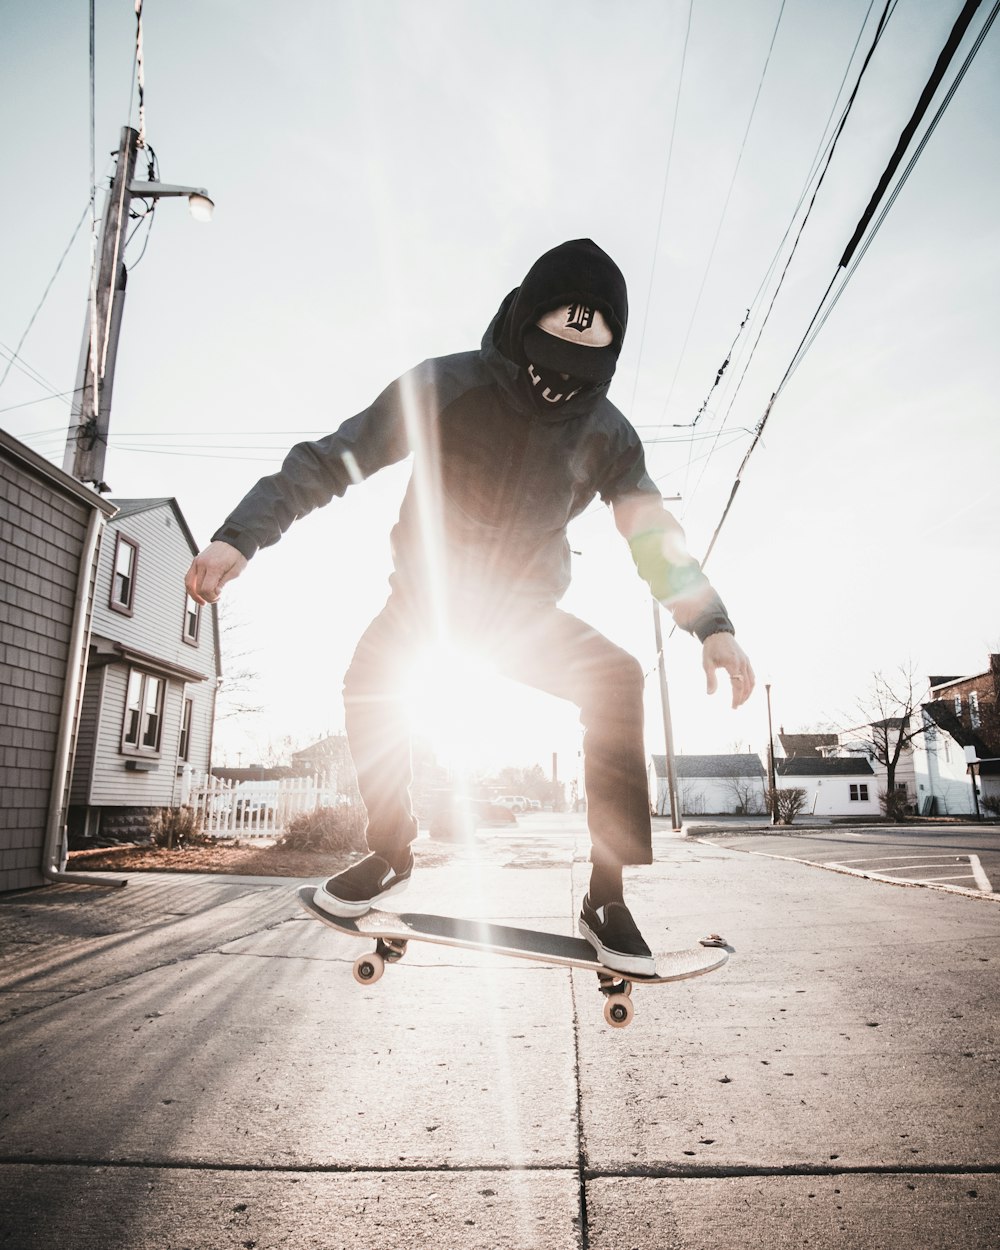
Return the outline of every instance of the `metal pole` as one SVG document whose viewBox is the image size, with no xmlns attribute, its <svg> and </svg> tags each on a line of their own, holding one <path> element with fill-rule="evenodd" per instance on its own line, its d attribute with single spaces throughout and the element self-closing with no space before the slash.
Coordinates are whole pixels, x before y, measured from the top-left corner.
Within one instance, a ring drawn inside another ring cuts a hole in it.
<svg viewBox="0 0 1000 1250">
<path fill-rule="evenodd" d="M 772 825 L 777 825 L 777 804 L 772 720 L 771 703 L 771 684 L 766 682 L 765 686 L 767 701 L 769 738 L 768 736 L 768 771 L 770 808 Z"/>
<path fill-rule="evenodd" d="M 672 728 L 665 664 L 659 601 L 653 600 L 654 631 L 657 649 L 660 691 L 665 737 L 667 780 L 672 828 L 676 832 L 680 830 L 682 824 L 676 790 L 674 751 Z"/>
</svg>

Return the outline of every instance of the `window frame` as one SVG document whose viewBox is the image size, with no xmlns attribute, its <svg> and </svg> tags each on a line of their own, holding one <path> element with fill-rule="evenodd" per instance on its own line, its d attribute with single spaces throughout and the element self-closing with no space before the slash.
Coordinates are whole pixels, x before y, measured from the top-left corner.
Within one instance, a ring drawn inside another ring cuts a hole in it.
<svg viewBox="0 0 1000 1250">
<path fill-rule="evenodd" d="M 183 701 L 182 713 L 178 747 L 178 759 L 185 763 L 190 763 L 191 739 L 191 733 L 193 721 L 193 713 L 194 699 L 186 696 Z"/>
<path fill-rule="evenodd" d="M 161 757 L 164 714 L 167 688 L 167 678 L 136 667 L 130 667 L 127 679 L 121 737 L 121 753 L 130 756 Z M 149 694 L 151 683 L 155 683 L 156 696 L 152 711 L 149 706 Z M 153 743 L 148 742 L 150 720 L 155 723 L 155 739 Z"/>
<path fill-rule="evenodd" d="M 111 570 L 111 581 L 109 595 L 109 609 L 130 618 L 134 613 L 135 595 L 140 547 L 138 542 L 118 532 L 116 536 L 116 541 Z M 123 547 L 131 548 L 132 554 L 131 570 L 128 579 L 128 593 L 127 602 L 116 596 L 119 559 L 119 554 Z"/>
<path fill-rule="evenodd" d="M 201 618 L 201 605 L 196 602 L 190 594 L 186 594 L 182 626 L 182 639 L 185 644 L 195 647 L 199 646 L 199 641 Z M 189 621 L 193 617 L 194 623 L 193 633 L 189 631 Z"/>
<path fill-rule="evenodd" d="M 849 783 L 849 801 L 869 802 L 869 788 L 867 783 Z"/>
</svg>

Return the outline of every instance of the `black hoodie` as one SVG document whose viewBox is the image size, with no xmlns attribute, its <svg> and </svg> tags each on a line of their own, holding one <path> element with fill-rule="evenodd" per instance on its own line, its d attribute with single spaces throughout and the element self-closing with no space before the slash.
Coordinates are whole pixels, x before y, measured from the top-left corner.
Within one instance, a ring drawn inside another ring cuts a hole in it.
<svg viewBox="0 0 1000 1250">
<path fill-rule="evenodd" d="M 541 313 L 575 299 L 601 308 L 611 325 L 614 341 L 607 351 L 612 373 L 627 325 L 626 284 L 614 261 L 589 240 L 575 240 L 548 251 L 504 301 L 485 334 L 480 350 L 426 360 L 392 383 L 370 406 L 321 440 L 293 446 L 279 471 L 258 481 L 214 536 L 251 558 L 259 548 L 275 543 L 293 522 L 379 470 L 414 453 L 414 468 L 391 539 L 394 590 L 413 599 L 418 609 L 433 608 L 432 598 L 492 604 L 499 611 L 508 602 L 556 603 L 571 581 L 567 526 L 598 497 L 614 508 L 616 524 L 629 541 L 639 572 L 682 627 L 702 637 L 733 630 L 724 607 L 684 547 L 683 536 L 646 471 L 642 446 L 635 430 L 607 398 L 609 380 L 586 387 L 562 406 L 540 413 L 532 402 L 521 340 Z"/>
</svg>

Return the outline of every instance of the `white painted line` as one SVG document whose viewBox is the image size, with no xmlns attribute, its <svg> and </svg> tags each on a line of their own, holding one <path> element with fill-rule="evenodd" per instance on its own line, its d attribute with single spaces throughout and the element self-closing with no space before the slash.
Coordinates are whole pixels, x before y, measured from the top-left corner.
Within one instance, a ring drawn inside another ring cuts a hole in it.
<svg viewBox="0 0 1000 1250">
<path fill-rule="evenodd" d="M 892 860 L 906 859 L 912 857 L 912 850 L 906 854 L 896 855 L 872 856 L 860 857 L 838 861 L 845 864 L 858 863 L 871 863 Z M 961 860 L 963 857 L 952 852 L 947 853 L 941 853 L 934 858 L 945 860 L 943 859 Z"/>
<path fill-rule="evenodd" d="M 755 850 L 746 847 L 734 845 L 724 848 L 729 852 L 737 855 L 742 853 L 758 857 L 832 871 L 852 876 L 856 878 L 875 881 L 900 887 L 929 888 L 962 895 L 967 898 L 981 899 L 987 897 L 992 901 L 1000 902 L 1000 893 L 992 892 L 986 895 L 980 890 L 973 890 L 966 887 L 947 884 L 936 885 L 930 882 L 901 879 L 874 872 L 868 872 L 834 863 L 826 863 Z M 704 845 L 715 846 L 715 842 L 691 839 Z"/>
<path fill-rule="evenodd" d="M 926 879 L 913 879 L 919 880 L 921 884 L 933 884 L 974 879 L 971 874 L 964 874 L 961 876 Z"/>
<path fill-rule="evenodd" d="M 986 893 L 994 893 L 990 881 L 982 867 L 978 856 L 970 853 L 969 860 L 973 875 L 980 890 Z"/>
</svg>

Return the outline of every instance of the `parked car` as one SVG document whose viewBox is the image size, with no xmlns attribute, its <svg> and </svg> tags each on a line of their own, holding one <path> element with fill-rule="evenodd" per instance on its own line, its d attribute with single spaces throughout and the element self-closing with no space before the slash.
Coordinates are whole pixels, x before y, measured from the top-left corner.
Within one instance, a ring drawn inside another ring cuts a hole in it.
<svg viewBox="0 0 1000 1250">
<path fill-rule="evenodd" d="M 497 798 L 493 801 L 498 805 L 516 813 L 527 811 L 530 802 L 522 796 L 516 796 L 506 795 Z"/>
</svg>

